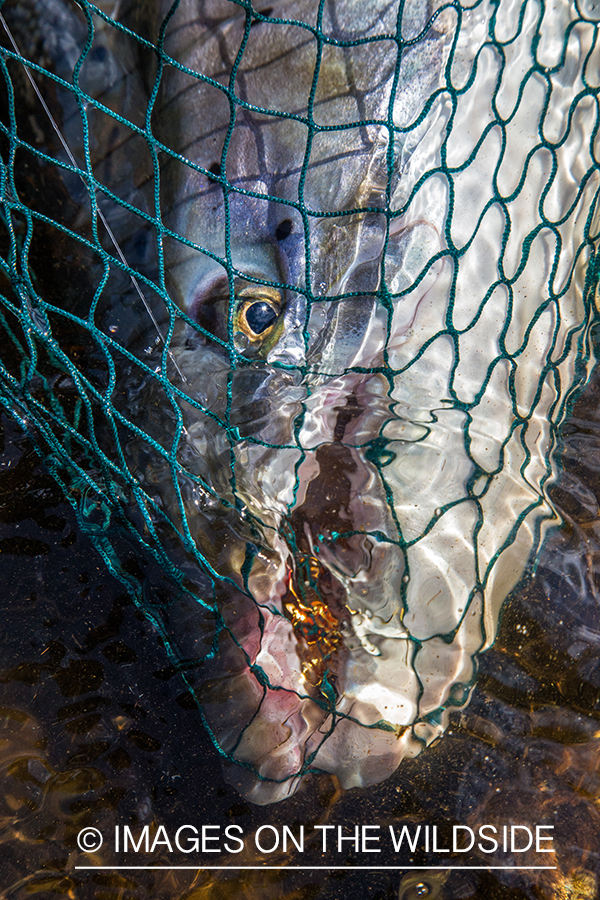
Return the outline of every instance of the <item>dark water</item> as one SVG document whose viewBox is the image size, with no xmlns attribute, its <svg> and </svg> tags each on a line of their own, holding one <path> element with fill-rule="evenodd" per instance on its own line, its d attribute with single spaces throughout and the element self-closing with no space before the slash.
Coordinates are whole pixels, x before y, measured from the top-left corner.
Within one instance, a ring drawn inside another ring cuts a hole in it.
<svg viewBox="0 0 600 900">
<path fill-rule="evenodd" d="M 386 898 L 390 897 L 593 898 L 600 875 L 600 606 L 598 602 L 600 462 L 600 373 L 596 373 L 564 427 L 564 471 L 552 492 L 566 523 L 548 538 L 535 574 L 506 602 L 497 644 L 481 657 L 479 678 L 469 706 L 455 717 L 446 736 L 416 759 L 404 761 L 391 779 L 371 789 L 340 792 L 331 776 L 313 777 L 293 799 L 263 809 L 246 803 L 222 779 L 221 764 L 180 677 L 171 667 L 159 636 L 77 527 L 74 514 L 28 441 L 10 419 L 4 418 L 0 484 L 1 646 L 0 704 L 2 708 L 0 747 L 1 806 L 0 883 L 3 897 L 152 898 Z M 438 827 L 438 848 L 450 847 L 451 826 L 494 824 L 554 825 L 553 871 L 294 871 L 80 871 L 78 865 L 409 865 L 540 865 L 540 854 L 437 853 L 422 846 L 395 854 L 386 839 L 377 855 L 354 851 L 349 841 L 323 855 L 315 825 L 342 825 L 347 836 L 359 825 Z M 157 844 L 154 853 L 113 853 L 114 826 L 127 824 L 136 837 L 147 824 L 151 842 L 161 824 L 171 838 L 181 825 L 239 825 L 250 839 L 261 825 L 306 827 L 305 850 L 259 854 L 249 839 L 243 853 L 185 854 Z M 77 848 L 77 833 L 91 825 L 106 836 L 102 850 L 87 856 Z M 141 582 L 154 576 L 132 560 L 129 568 Z"/>
</svg>

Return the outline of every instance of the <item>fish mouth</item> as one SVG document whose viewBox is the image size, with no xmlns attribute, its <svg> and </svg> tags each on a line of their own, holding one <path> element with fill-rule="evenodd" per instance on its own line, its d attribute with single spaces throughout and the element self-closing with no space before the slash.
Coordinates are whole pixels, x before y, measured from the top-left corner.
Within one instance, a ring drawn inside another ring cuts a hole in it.
<svg viewBox="0 0 600 900">
<path fill-rule="evenodd" d="M 289 570 L 288 589 L 283 601 L 283 611 L 291 624 L 297 641 L 297 651 L 301 667 L 300 680 L 313 695 L 318 691 L 325 697 L 332 690 L 337 700 L 343 693 L 343 675 L 347 651 L 344 644 L 344 632 L 350 621 L 350 614 L 345 604 L 346 592 L 340 581 L 313 556 L 299 556 L 294 570 Z"/>
<path fill-rule="evenodd" d="M 243 688 L 251 695 L 243 718 L 240 711 L 240 679 L 231 682 L 230 710 L 237 698 L 237 732 L 221 742 L 231 761 L 225 768 L 225 778 L 251 801 L 262 804 L 285 799 L 295 791 L 305 775 L 315 771 L 336 773 L 345 786 L 373 783 L 391 775 L 402 756 L 415 755 L 421 745 L 410 736 L 410 725 L 417 711 L 412 699 L 419 689 L 409 664 L 412 651 L 400 622 L 397 584 L 392 586 L 394 611 L 388 613 L 379 581 L 389 568 L 389 559 L 398 555 L 397 544 L 380 542 L 367 532 L 367 502 L 362 500 L 362 491 L 373 486 L 374 468 L 362 450 L 342 442 L 354 426 L 359 426 L 365 408 L 355 384 L 350 392 L 322 414 L 329 417 L 331 439 L 313 449 L 298 468 L 295 502 L 278 529 L 279 552 L 284 566 L 275 580 L 260 575 L 260 564 L 251 573 L 247 583 L 260 612 L 252 627 L 236 631 L 236 641 L 245 648 L 247 659 Z M 388 671 L 398 667 L 397 656 L 404 673 L 397 690 Z M 378 676 L 379 657 L 383 663 L 383 684 Z"/>
<path fill-rule="evenodd" d="M 250 366 L 239 371 L 235 385 L 240 396 L 252 396 L 253 406 L 233 406 L 236 424 L 246 421 L 235 453 L 236 497 L 241 506 L 205 508 L 202 497 L 193 537 L 220 577 L 228 580 L 218 590 L 213 618 L 198 613 L 193 628 L 183 619 L 168 626 L 179 634 L 179 649 L 193 670 L 194 691 L 216 745 L 225 757 L 225 779 L 250 801 L 261 805 L 287 799 L 311 773 L 332 773 L 347 788 L 378 783 L 391 775 L 404 757 L 414 756 L 445 730 L 450 707 L 465 705 L 474 679 L 475 658 L 482 645 L 482 599 L 468 596 L 470 570 L 454 572 L 456 555 L 469 549 L 461 536 L 469 531 L 453 509 L 434 516 L 425 535 L 419 536 L 411 493 L 415 461 L 427 450 L 430 475 L 434 480 L 446 459 L 444 448 L 422 441 L 423 428 L 410 427 L 411 408 L 391 394 L 388 380 L 378 373 L 311 374 L 309 387 L 284 383 L 295 395 L 282 414 L 280 375 L 266 367 L 249 383 Z M 224 442 L 197 443 L 190 409 L 189 463 L 220 472 L 231 462 Z M 253 421 L 250 412 L 256 412 L 268 377 L 270 415 Z M 209 353 L 205 347 L 197 382 L 206 391 L 215 379 L 207 377 Z M 418 535 L 412 546 L 399 528 L 399 512 Z M 194 349 L 179 356 L 184 372 L 191 371 L 198 358 Z M 385 437 L 390 423 L 397 428 L 390 438 Z M 193 632 L 204 633 L 204 640 L 194 642 Z M 226 367 L 219 356 L 219 378 Z M 204 596 L 217 590 L 212 582 Z"/>
<path fill-rule="evenodd" d="M 302 665 L 302 677 L 308 685 L 318 689 L 325 679 L 327 691 L 333 689 L 338 699 L 344 694 L 344 669 L 349 654 L 344 640 L 352 630 L 352 619 L 357 613 L 349 596 L 349 583 L 361 573 L 368 574 L 372 565 L 372 542 L 367 534 L 355 529 L 350 503 L 358 498 L 352 480 L 360 467 L 351 450 L 341 442 L 347 423 L 360 414 L 361 408 L 353 392 L 345 407 L 340 407 L 334 430 L 334 442 L 318 446 L 310 469 L 316 466 L 318 473 L 300 487 L 301 500 L 290 514 L 283 530 L 292 553 L 292 561 L 288 574 L 288 590 L 283 602 L 284 612 L 291 623 L 298 641 L 298 652 Z"/>
<path fill-rule="evenodd" d="M 422 444 L 384 440 L 382 436 L 389 420 L 403 424 L 379 376 L 350 373 L 321 380 L 303 403 L 305 428 L 298 435 L 303 457 L 296 459 L 293 491 L 288 487 L 288 507 L 271 529 L 271 565 L 257 557 L 247 577 L 248 597 L 236 603 L 236 615 L 244 627 L 231 626 L 235 646 L 219 657 L 228 670 L 240 673 L 228 681 L 229 699 L 221 692 L 213 721 L 228 724 L 214 732 L 228 758 L 225 779 L 253 803 L 266 804 L 282 800 L 294 793 L 307 774 L 334 773 L 343 787 L 363 787 L 383 781 L 395 771 L 403 758 L 414 756 L 444 732 L 451 709 L 467 703 L 475 677 L 476 657 L 482 646 L 482 596 L 475 594 L 467 601 L 468 587 L 450 578 L 451 558 L 443 541 L 453 540 L 452 553 L 461 552 L 452 511 L 441 514 L 430 528 L 443 548 L 440 553 L 423 539 L 412 549 L 397 527 L 394 501 L 399 468 L 395 453 L 421 452 Z M 456 596 L 453 608 L 446 610 L 449 595 Z M 240 646 L 246 659 L 240 664 Z"/>
</svg>

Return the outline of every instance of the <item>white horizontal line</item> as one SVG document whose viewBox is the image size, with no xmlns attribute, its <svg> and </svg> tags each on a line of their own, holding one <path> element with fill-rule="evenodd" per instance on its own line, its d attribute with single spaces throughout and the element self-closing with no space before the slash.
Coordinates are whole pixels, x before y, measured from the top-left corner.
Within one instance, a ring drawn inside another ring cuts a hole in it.
<svg viewBox="0 0 600 900">
<path fill-rule="evenodd" d="M 101 866 L 75 866 L 75 870 L 196 870 L 220 870 L 224 871 L 255 870 L 338 870 L 347 871 L 358 870 L 375 871 L 398 870 L 445 870 L 554 870 L 558 866 L 488 866 L 484 865 L 474 866 L 417 866 L 413 865 L 383 866 L 311 866 L 289 865 L 226 866 L 204 865 L 191 866 L 187 865 L 173 866 L 147 865 L 122 865 L 112 866 L 105 865 Z"/>
</svg>

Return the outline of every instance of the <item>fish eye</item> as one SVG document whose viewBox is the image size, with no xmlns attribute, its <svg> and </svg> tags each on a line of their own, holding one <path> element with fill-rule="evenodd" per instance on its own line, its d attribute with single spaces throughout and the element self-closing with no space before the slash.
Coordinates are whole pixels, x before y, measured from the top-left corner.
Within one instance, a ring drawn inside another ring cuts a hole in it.
<svg viewBox="0 0 600 900">
<path fill-rule="evenodd" d="M 270 304 L 263 300 L 260 300 L 249 305 L 244 312 L 246 322 L 251 332 L 256 335 L 262 334 L 266 329 L 271 327 L 277 319 L 278 313 Z"/>
<path fill-rule="evenodd" d="M 266 288 L 258 288 L 250 285 L 238 294 L 233 325 L 234 334 L 243 335 L 246 340 L 247 349 L 254 352 L 264 352 L 270 349 L 279 337 L 282 321 L 282 314 L 281 297 L 277 291 Z"/>
<path fill-rule="evenodd" d="M 233 340 L 237 351 L 251 357 L 265 356 L 277 342 L 281 336 L 284 325 L 284 303 L 282 295 L 278 289 L 267 284 L 252 284 L 236 279 L 233 313 Z M 222 279 L 212 285 L 197 298 L 191 309 L 191 315 L 202 329 L 204 333 L 204 340 L 210 340 L 211 334 L 225 345 L 228 341 L 229 289 L 228 282 Z"/>
</svg>

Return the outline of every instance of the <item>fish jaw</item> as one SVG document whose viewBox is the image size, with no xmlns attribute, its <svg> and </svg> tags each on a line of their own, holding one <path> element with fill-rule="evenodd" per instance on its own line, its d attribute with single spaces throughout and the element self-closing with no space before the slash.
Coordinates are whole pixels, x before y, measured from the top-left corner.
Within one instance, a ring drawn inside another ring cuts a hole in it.
<svg viewBox="0 0 600 900">
<path fill-rule="evenodd" d="M 474 674 L 474 656 L 482 642 L 480 629 L 472 627 L 481 614 L 481 602 L 473 601 L 449 647 L 443 639 L 415 640 L 403 623 L 402 595 L 406 593 L 405 552 L 383 532 L 395 533 L 376 467 L 358 450 L 333 439 L 338 419 L 343 417 L 342 397 L 359 397 L 365 406 L 345 424 L 354 434 L 369 433 L 389 415 L 389 400 L 382 386 L 350 378 L 321 386 L 327 407 L 316 418 L 322 424 L 316 448 L 304 450 L 304 458 L 296 469 L 295 490 L 276 492 L 279 502 L 286 496 L 287 516 L 259 491 L 260 479 L 246 485 L 256 514 L 259 496 L 273 518 L 269 550 L 257 553 L 248 577 L 248 595 L 235 599 L 235 615 L 228 619 L 223 603 L 219 609 L 226 627 L 220 634 L 218 660 L 207 664 L 197 691 L 208 725 L 229 760 L 225 777 L 255 803 L 275 802 L 292 794 L 307 771 L 328 771 L 336 774 L 345 787 L 366 785 L 389 776 L 404 756 L 412 756 L 442 732 L 446 717 L 440 707 L 451 698 L 455 683 L 469 684 Z M 273 472 L 277 466 L 276 450 L 263 451 L 250 467 L 241 458 L 240 486 L 245 472 Z M 220 674 L 218 695 L 212 690 L 212 674 L 216 665 Z M 379 417 L 373 415 L 374 395 L 382 406 Z M 252 454 L 252 444 L 238 450 Z"/>
</svg>

